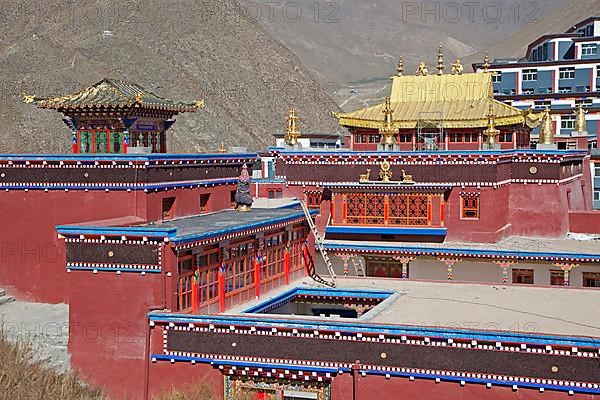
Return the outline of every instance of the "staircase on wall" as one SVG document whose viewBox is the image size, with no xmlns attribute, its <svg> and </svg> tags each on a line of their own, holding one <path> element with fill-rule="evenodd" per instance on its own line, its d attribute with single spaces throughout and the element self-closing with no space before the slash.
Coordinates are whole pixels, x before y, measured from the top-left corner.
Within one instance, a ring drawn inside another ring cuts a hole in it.
<svg viewBox="0 0 600 400">
<path fill-rule="evenodd" d="M 309 251 L 305 251 L 305 263 L 309 276 L 318 283 L 331 287 L 335 287 L 336 275 L 327 252 L 323 245 L 323 238 L 318 231 L 310 213 L 310 211 L 304 201 L 300 201 L 301 206 L 304 213 L 310 229 L 315 239 L 315 246 L 319 251 L 324 261 L 331 279 L 327 280 L 317 274 L 313 258 L 312 258 Z"/>
</svg>

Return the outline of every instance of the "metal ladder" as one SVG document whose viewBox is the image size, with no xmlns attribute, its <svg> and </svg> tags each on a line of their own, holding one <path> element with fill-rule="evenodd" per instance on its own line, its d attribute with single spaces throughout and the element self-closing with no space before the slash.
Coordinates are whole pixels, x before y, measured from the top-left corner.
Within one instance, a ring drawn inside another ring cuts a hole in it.
<svg viewBox="0 0 600 400">
<path fill-rule="evenodd" d="M 304 201 L 300 200 L 301 207 L 304 213 L 310 229 L 313 234 L 315 238 L 315 245 L 319 251 L 324 261 L 332 281 L 328 281 L 321 277 L 316 273 L 316 269 L 313 262 L 312 274 L 310 274 L 311 278 L 316 281 L 331 287 L 335 287 L 336 285 L 335 281 L 336 277 L 335 271 L 333 269 L 332 264 L 327 252 L 323 246 L 322 239 L 311 216 L 310 211 Z"/>
<path fill-rule="evenodd" d="M 360 276 L 364 277 L 366 276 L 363 264 L 362 265 L 362 260 L 359 259 L 357 264 L 356 260 L 355 262 L 355 257 L 352 257 L 351 260 L 353 264 L 356 275 L 356 276 Z"/>
</svg>

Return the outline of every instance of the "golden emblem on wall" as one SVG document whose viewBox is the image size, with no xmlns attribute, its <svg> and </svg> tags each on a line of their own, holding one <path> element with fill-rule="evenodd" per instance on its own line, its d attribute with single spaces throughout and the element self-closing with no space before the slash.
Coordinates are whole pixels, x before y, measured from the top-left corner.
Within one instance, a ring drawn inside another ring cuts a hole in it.
<svg viewBox="0 0 600 400">
<path fill-rule="evenodd" d="M 393 174 L 391 170 L 391 166 L 389 162 L 385 161 L 381 164 L 380 169 L 379 176 L 383 183 L 391 182 L 391 177 L 392 179 Z"/>
<path fill-rule="evenodd" d="M 370 181 L 370 177 L 371 169 L 367 169 L 365 174 L 360 174 L 359 178 L 359 182 L 361 183 L 365 183 Z"/>
</svg>

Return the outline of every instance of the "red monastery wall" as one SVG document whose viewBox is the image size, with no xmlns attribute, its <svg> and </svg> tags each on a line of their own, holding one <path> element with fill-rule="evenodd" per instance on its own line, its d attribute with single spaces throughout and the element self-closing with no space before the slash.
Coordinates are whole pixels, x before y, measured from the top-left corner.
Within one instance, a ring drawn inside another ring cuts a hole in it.
<svg viewBox="0 0 600 400">
<path fill-rule="evenodd" d="M 137 197 L 134 192 L 118 191 L 107 192 L 101 191 L 62 191 L 12 190 L 2 194 L 0 205 L 5 211 L 3 219 L 3 227 L 0 231 L 0 241 L 2 245 L 0 280 L 9 290 L 18 296 L 30 300 L 54 303 L 68 302 L 64 247 L 60 242 L 55 229 L 55 225 L 82 223 L 87 221 L 109 219 L 132 215 L 136 215 L 143 218 L 146 212 L 146 206 L 143 193 Z"/>
</svg>

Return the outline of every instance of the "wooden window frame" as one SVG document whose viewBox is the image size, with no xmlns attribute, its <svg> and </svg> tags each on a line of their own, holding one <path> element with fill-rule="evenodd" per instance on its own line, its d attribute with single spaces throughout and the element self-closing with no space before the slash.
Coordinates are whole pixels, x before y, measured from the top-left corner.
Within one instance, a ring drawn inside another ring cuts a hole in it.
<svg viewBox="0 0 600 400">
<path fill-rule="evenodd" d="M 564 286 L 564 271 L 562 270 L 550 270 L 550 285 L 553 286 Z M 554 278 L 555 279 L 561 282 L 559 283 L 553 283 L 555 282 Z"/>
<path fill-rule="evenodd" d="M 594 288 L 600 288 L 600 284 L 599 282 L 598 286 L 593 286 L 587 285 L 587 281 L 590 280 L 599 281 L 600 283 L 600 273 L 596 272 L 582 272 L 582 283 L 583 287 Z"/>
<path fill-rule="evenodd" d="M 170 220 L 171 220 L 175 217 L 176 209 L 175 210 L 176 204 L 176 197 L 172 196 L 168 197 L 163 197 L 161 200 L 161 217 L 163 221 Z M 168 211 L 165 211 L 165 207 L 166 201 L 172 201 Z"/>
<path fill-rule="evenodd" d="M 513 284 L 534 285 L 535 283 L 535 270 L 531 269 L 520 269 L 514 268 L 516 269 L 512 269 L 512 282 Z M 531 282 L 517 282 L 517 277 L 519 277 L 520 276 L 524 277 L 526 278 L 531 277 Z"/>
<path fill-rule="evenodd" d="M 469 220 L 473 221 L 476 220 L 480 220 L 481 212 L 480 196 L 476 195 L 466 195 L 464 194 L 460 196 L 460 220 Z M 465 200 L 476 200 L 476 207 L 465 207 Z M 476 216 L 470 216 L 466 215 L 466 212 L 469 212 L 472 211 L 476 212 Z"/>
<path fill-rule="evenodd" d="M 189 256 L 180 257 L 177 262 L 179 277 L 177 289 L 178 301 L 178 310 L 182 312 L 190 312 L 193 306 L 192 301 L 193 295 L 192 297 L 193 285 L 192 281 L 194 278 L 194 263 L 192 255 L 187 255 Z M 182 268 L 182 264 L 189 261 L 191 268 L 185 272 Z"/>
</svg>

